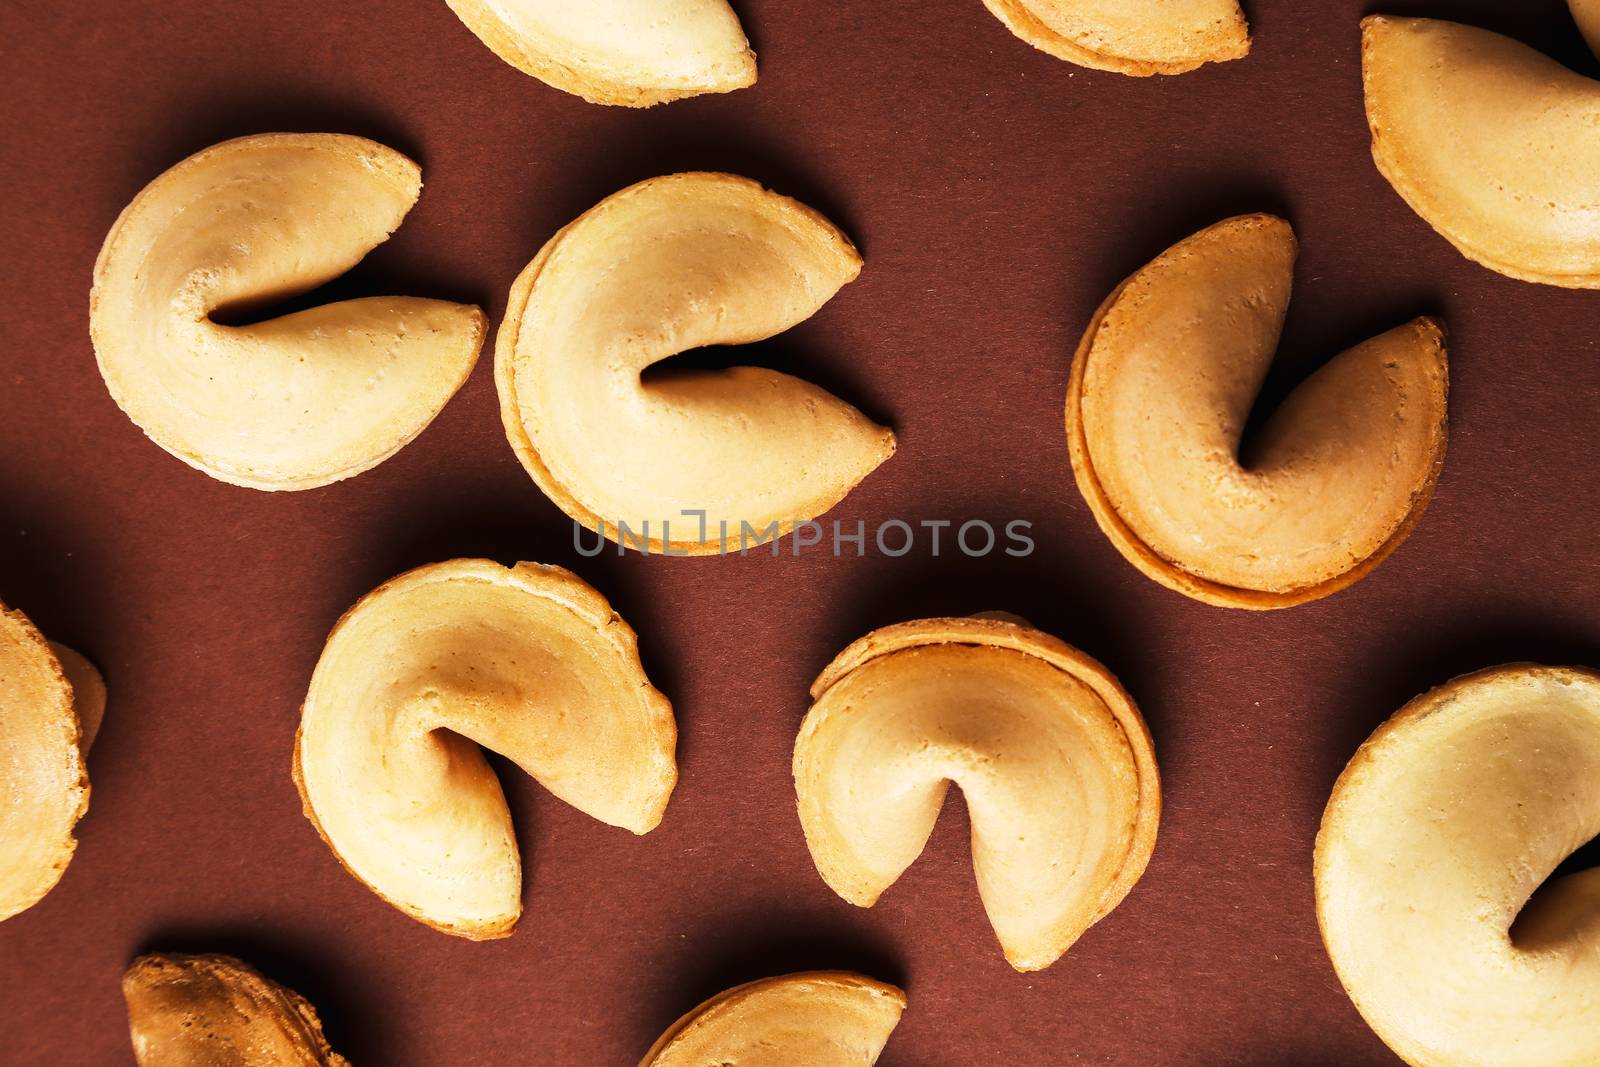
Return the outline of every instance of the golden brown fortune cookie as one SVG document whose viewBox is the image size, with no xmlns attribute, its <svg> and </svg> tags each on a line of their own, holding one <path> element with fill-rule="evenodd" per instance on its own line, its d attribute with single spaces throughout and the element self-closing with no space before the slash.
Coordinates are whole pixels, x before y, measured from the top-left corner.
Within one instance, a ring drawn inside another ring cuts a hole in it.
<svg viewBox="0 0 1600 1067">
<path fill-rule="evenodd" d="M 1129 561 L 1157 582 L 1209 604 L 1256 609 L 1286 607 L 1328 595 L 1365 576 L 1405 540 L 1430 500 L 1446 450 L 1447 366 L 1442 327 L 1426 317 L 1376 336 L 1335 357 L 1296 389 L 1258 432 L 1244 440 L 1245 424 L 1275 353 L 1290 297 L 1297 244 L 1289 223 L 1270 215 L 1249 215 L 1226 220 L 1176 244 L 1122 283 L 1098 309 L 1072 361 L 1066 405 L 1067 440 L 1077 484 L 1102 530 Z"/>
<path fill-rule="evenodd" d="M 1245 17 L 1236 0 L 984 0 L 986 7 L 1018 37 L 1042 51 L 1079 66 L 1137 76 L 1184 73 L 1209 62 L 1223 62 L 1244 57 L 1249 51 L 1250 39 Z"/>
<path fill-rule="evenodd" d="M 769 541 L 828 510 L 895 451 L 894 435 L 827 391 L 793 376 L 762 368 L 671 371 L 643 378 L 646 368 L 691 348 L 752 343 L 782 332 L 810 317 L 860 271 L 861 259 L 846 237 L 815 211 L 742 178 L 716 173 L 684 173 L 647 181 L 614 194 L 556 234 L 522 273 L 511 292 L 496 348 L 496 373 L 505 433 L 536 484 L 574 520 L 607 537 L 656 552 L 710 555 L 729 543 Z"/>
<path fill-rule="evenodd" d="M 203 150 L 156 177 L 123 211 L 105 240 L 94 271 L 89 322 L 100 371 L 117 405 L 161 448 L 216 479 L 260 490 L 307 490 L 362 473 L 395 453 L 423 431 L 467 378 L 485 335 L 485 318 L 478 308 L 414 297 L 369 297 L 326 304 L 243 325 L 225 320 L 315 288 L 346 273 L 396 229 L 418 199 L 422 185 L 418 165 L 391 149 L 360 137 L 331 134 L 267 134 L 231 140 Z"/>
<path fill-rule="evenodd" d="M 993 617 L 923 619 L 874 631 L 845 649 L 811 686 L 812 704 L 796 743 L 793 766 L 801 823 L 818 872 L 837 894 L 860 907 L 871 907 L 923 851 L 951 782 L 962 790 L 971 816 L 973 861 L 981 900 L 1007 959 L 1019 971 L 1043 969 L 1060 957 L 1085 931 L 1119 904 L 1146 868 L 1156 838 L 1160 805 L 1159 779 L 1150 735 L 1134 703 L 1109 672 L 1084 654 L 1022 622 Z"/>
<path fill-rule="evenodd" d="M 1371 1027 L 1406 1063 L 1421 1067 L 1583 1067 L 1600 1063 L 1600 868 L 1550 877 L 1574 851 L 1600 834 L 1600 676 L 1591 671 L 1519 664 L 1494 668 L 1457 679 L 1408 703 L 1364 743 L 1339 778 L 1324 814 L 1315 849 L 1316 900 L 1322 937 L 1343 985 Z"/>
<path fill-rule="evenodd" d="M 1600 288 L 1600 126 L 1600 84 L 1515 40 L 1475 27 L 1431 19 L 1372 16 L 1362 21 L 1362 69 L 1373 156 L 1380 171 L 1411 208 L 1467 257 L 1510 278 L 1574 288 Z M 1600 18 L 1593 3 L 1575 3 L 1574 11 L 1593 41 Z"/>
<path fill-rule="evenodd" d="M 348 1062 L 330 1048 L 315 1009 L 300 995 L 268 979 L 237 959 L 221 955 L 148 954 L 135 960 L 122 979 L 136 1061 L 143 1067 L 348 1067 Z"/>
<path fill-rule="evenodd" d="M 907 1001 L 900 989 L 848 972 L 808 972 L 757 981 L 720 993 L 691 1011 L 666 1031 L 644 1058 L 640 1067 L 799 1067 L 872 1067 L 903 1013 Z"/>
<path fill-rule="evenodd" d="M 583 4 L 560 0 L 446 0 L 461 21 L 504 61 L 553 87 L 599 104 L 644 107 L 704 93 L 722 93 L 753 85 L 756 79 L 756 61 L 736 15 L 726 0 L 587 0 Z"/>
<path fill-rule="evenodd" d="M 0 855 L 0 921 L 12 917 L 37 903 L 60 881 L 76 849 L 75 826 L 88 809 L 90 789 L 85 760 L 103 714 L 107 692 L 98 671 L 80 654 L 45 639 L 23 613 L 0 606 L 0 768 Z"/>
<path fill-rule="evenodd" d="M 408 571 L 363 597 L 334 627 L 312 676 L 294 754 L 294 775 L 308 816 L 345 867 L 379 896 L 414 918 L 446 933 L 474 939 L 509 936 L 522 911 L 522 870 L 512 821 L 499 781 L 478 746 L 503 755 L 565 802 L 603 822 L 641 835 L 658 825 L 676 780 L 676 725 L 669 702 L 651 685 L 640 663 L 634 633 L 598 592 L 560 567 L 460 559 Z"/>
</svg>

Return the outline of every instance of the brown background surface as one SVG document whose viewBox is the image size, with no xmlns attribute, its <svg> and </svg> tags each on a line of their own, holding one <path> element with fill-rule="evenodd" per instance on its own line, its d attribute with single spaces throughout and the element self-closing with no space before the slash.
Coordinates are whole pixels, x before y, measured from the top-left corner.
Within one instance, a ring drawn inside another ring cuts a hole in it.
<svg viewBox="0 0 1600 1067">
<path fill-rule="evenodd" d="M 1406 208 L 1371 166 L 1361 108 L 1356 1 L 1252 2 L 1253 55 L 1180 78 L 1138 80 L 1080 70 L 1027 48 L 972 0 L 735 0 L 763 64 L 756 89 L 639 112 L 592 107 L 529 79 L 497 60 L 436 0 L 373 3 L 0 0 L 4 182 L 0 194 L 0 597 L 103 666 L 113 698 L 91 762 L 93 800 L 70 871 L 43 903 L 0 926 L 0 1060 L 8 1065 L 130 1063 L 118 976 L 144 948 L 232 951 L 312 998 L 336 1046 L 360 1065 L 631 1064 L 678 1013 L 735 981 L 807 967 L 850 967 L 906 985 L 911 1005 L 882 1062 L 897 1067 L 986 1063 L 1360 1067 L 1397 1062 L 1365 1028 L 1326 963 L 1313 917 L 1309 851 L 1330 784 L 1361 738 L 1409 697 L 1462 671 L 1512 659 L 1600 664 L 1600 559 L 1596 549 L 1600 296 L 1517 283 L 1467 263 Z M 420 159 L 429 187 L 402 230 L 326 296 L 395 292 L 479 301 L 498 319 L 511 278 L 554 230 L 623 184 L 680 168 L 730 168 L 818 206 L 860 242 L 867 270 L 811 321 L 741 359 L 769 361 L 827 385 L 900 431 L 901 452 L 834 512 L 839 519 L 1032 519 L 1040 548 L 1030 559 L 835 558 L 578 559 L 566 520 L 521 472 L 499 428 L 489 355 L 427 433 L 379 469 L 321 491 L 271 496 L 213 482 L 158 450 L 117 410 L 98 377 L 85 325 L 91 263 L 114 216 L 144 183 L 187 154 L 228 136 L 286 128 L 371 135 Z M 1144 580 L 1100 536 L 1072 483 L 1060 419 L 1069 355 L 1093 308 L 1120 278 L 1177 239 L 1228 214 L 1261 208 L 1290 216 L 1304 247 L 1283 352 L 1265 404 L 1338 349 L 1420 312 L 1443 314 L 1452 335 L 1451 443 L 1437 498 L 1412 539 L 1366 582 L 1319 604 L 1259 616 L 1200 606 Z M 401 916 L 344 872 L 304 818 L 288 770 L 299 701 L 329 626 L 361 593 L 405 568 L 458 555 L 562 562 L 598 585 L 639 631 L 647 667 L 679 715 L 681 783 L 660 829 L 642 839 L 596 824 L 501 765 L 529 864 L 525 917 L 514 938 L 485 945 L 447 938 Z M 919 614 L 1015 610 L 1106 661 L 1140 701 L 1156 736 L 1168 801 L 1153 864 L 1126 902 L 1047 972 L 1019 976 L 1002 962 L 975 893 L 958 794 L 919 864 L 870 912 L 835 899 L 812 869 L 795 816 L 788 759 L 811 677 L 845 644 L 871 627 Z M 1595 73 L 1560 3 L 1400 4 L 1505 30 Z"/>
</svg>

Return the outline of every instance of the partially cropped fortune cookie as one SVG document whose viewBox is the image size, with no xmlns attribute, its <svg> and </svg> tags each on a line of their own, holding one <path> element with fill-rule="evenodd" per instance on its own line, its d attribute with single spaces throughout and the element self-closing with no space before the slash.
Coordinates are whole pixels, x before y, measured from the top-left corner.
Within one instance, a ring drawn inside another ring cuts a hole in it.
<svg viewBox="0 0 1600 1067">
<path fill-rule="evenodd" d="M 0 605 L 0 921 L 12 917 L 37 903 L 58 883 L 76 850 L 75 827 L 88 808 L 90 789 L 84 760 L 101 720 L 106 699 L 105 685 L 96 669 L 78 653 L 46 640 L 23 614 Z"/>
<path fill-rule="evenodd" d="M 336 625 L 312 676 L 294 755 L 294 773 L 308 816 L 349 871 L 392 905 L 442 932 L 475 939 L 509 936 L 521 913 L 522 871 L 513 826 L 499 781 L 477 746 L 502 754 L 564 801 L 605 823 L 642 834 L 657 826 L 676 781 L 674 716 L 666 699 L 650 685 L 639 660 L 634 633 L 597 591 L 559 567 L 462 559 L 426 566 L 397 577 L 361 599 Z"/>
<path fill-rule="evenodd" d="M 806 320 L 859 272 L 862 260 L 846 237 L 815 211 L 742 178 L 717 173 L 686 173 L 645 181 L 606 199 L 555 235 L 516 280 L 496 347 L 496 375 L 505 430 L 518 457 L 539 486 L 576 521 L 612 539 L 658 551 L 703 555 L 781 535 L 830 509 L 895 450 L 894 435 L 825 390 L 789 375 L 754 367 L 641 374 L 654 363 L 693 348 L 758 342 Z"/>
<path fill-rule="evenodd" d="M 156 178 L 124 210 L 107 236 L 95 268 L 89 323 L 101 373 L 117 405 L 159 446 L 216 479 L 261 490 L 299 490 L 320 486 L 366 471 L 399 450 L 431 422 L 472 370 L 485 333 L 485 316 L 475 307 L 412 297 L 373 297 L 340 301 L 240 326 L 217 321 L 315 288 L 347 272 L 398 227 L 421 193 L 420 168 L 400 153 L 360 137 L 330 134 L 268 134 L 227 141 L 193 155 Z"/>
<path fill-rule="evenodd" d="M 1123 282 L 1098 309 L 1074 357 L 1066 405 L 1066 431 L 1076 481 L 1102 530 L 1124 556 L 1150 578 L 1196 599 L 1230 607 L 1267 609 L 1310 601 L 1350 585 L 1379 564 L 1410 533 L 1431 496 L 1446 450 L 1447 361 L 1440 324 L 1424 317 L 1379 335 L 1337 356 L 1297 388 L 1259 431 L 1242 441 L 1246 421 L 1274 356 L 1290 297 L 1297 242 L 1287 221 L 1262 214 L 1223 221 L 1175 245 Z"/>
<path fill-rule="evenodd" d="M 1237 0 L 984 0 L 986 7 L 1018 37 L 1042 51 L 1080 66 L 1138 76 L 1185 73 L 1209 62 L 1221 62 L 1245 57 L 1250 47 L 1248 27 Z"/>
<path fill-rule="evenodd" d="M 221 955 L 150 954 L 136 959 L 122 979 L 136 1061 L 142 1067 L 348 1067 L 348 1062 L 329 1047 L 315 1009 L 296 993 L 268 979 L 237 959 Z"/>
<path fill-rule="evenodd" d="M 872 1067 L 904 1011 L 906 1000 L 900 989 L 847 972 L 808 972 L 761 980 L 727 990 L 695 1008 L 669 1028 L 645 1056 L 641 1067 Z"/>
<path fill-rule="evenodd" d="M 1591 51 L 1600 56 L 1600 0 L 1568 0 L 1569 9 Z"/>
<path fill-rule="evenodd" d="M 952 782 L 961 787 L 972 819 L 972 852 L 979 893 L 1008 961 L 1019 971 L 1046 968 L 1122 900 L 1145 869 L 1155 842 L 1160 808 L 1159 781 L 1150 734 L 1133 702 L 1105 668 L 1075 649 L 1025 624 L 998 617 L 928 619 L 879 629 L 846 648 L 812 685 L 813 705 L 798 736 L 793 763 L 801 823 L 815 864 L 827 884 L 849 902 L 869 908 L 922 852 Z"/>
<path fill-rule="evenodd" d="M 1600 673 L 1514 664 L 1459 678 L 1410 702 L 1362 746 L 1339 779 L 1323 817 L 1315 854 L 1316 900 L 1322 935 L 1340 979 L 1368 1023 L 1401 1058 L 1415 1067 L 1591 1067 L 1600 1062 L 1600 867 L 1550 877 L 1571 854 L 1600 834 Z"/>
<path fill-rule="evenodd" d="M 1362 22 L 1365 102 L 1376 166 L 1414 211 L 1469 258 L 1509 277 L 1575 289 L 1600 287 L 1600 84 L 1515 40 L 1478 28 L 1440 20 L 1373 16 Z M 1600 40 L 1600 10 L 1591 2 L 1575 2 L 1574 13 L 1592 41 Z"/>
<path fill-rule="evenodd" d="M 725 0 L 480 0 L 446 0 L 458 17 L 504 61 L 556 88 L 600 104 L 643 107 L 705 93 L 727 92 L 752 85 L 756 79 L 756 61 L 736 15 Z"/>
</svg>

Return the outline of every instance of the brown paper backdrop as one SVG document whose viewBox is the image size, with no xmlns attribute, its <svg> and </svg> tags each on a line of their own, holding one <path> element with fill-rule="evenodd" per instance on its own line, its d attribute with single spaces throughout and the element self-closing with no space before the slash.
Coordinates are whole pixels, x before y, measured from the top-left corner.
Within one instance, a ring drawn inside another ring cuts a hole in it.
<svg viewBox="0 0 1600 1067">
<path fill-rule="evenodd" d="M 729 984 L 790 969 L 846 966 L 906 985 L 911 1005 L 882 1062 L 897 1067 L 990 1063 L 1354 1067 L 1395 1063 L 1346 1000 L 1320 947 L 1312 909 L 1309 850 L 1329 785 L 1359 740 L 1408 697 L 1461 671 L 1516 658 L 1600 664 L 1600 561 L 1596 549 L 1600 296 L 1517 283 L 1469 264 L 1407 210 L 1370 164 L 1360 98 L 1356 0 L 1252 3 L 1253 55 L 1180 78 L 1134 80 L 1057 63 L 1011 37 L 975 0 L 735 0 L 762 62 L 756 89 L 639 112 L 592 107 L 522 76 L 483 48 L 438 0 L 0 2 L 4 135 L 0 276 L 0 597 L 103 666 L 113 697 L 91 764 L 93 800 L 70 871 L 43 903 L 0 926 L 0 1060 L 9 1065 L 130 1063 L 118 976 L 144 948 L 233 951 L 313 999 L 335 1044 L 359 1065 L 631 1064 L 677 1014 Z M 815 204 L 859 240 L 866 272 L 810 322 L 751 354 L 826 384 L 899 430 L 902 450 L 833 513 L 839 519 L 1031 519 L 1040 544 L 1032 558 L 744 559 L 577 558 L 567 523 L 516 464 L 498 424 L 489 353 L 431 430 L 379 469 L 321 491 L 269 496 L 209 480 L 153 447 L 117 410 L 97 375 L 84 321 L 92 262 L 109 223 L 141 185 L 187 154 L 228 136 L 286 128 L 371 135 L 420 159 L 428 191 L 401 230 L 331 294 L 398 292 L 479 301 L 498 319 L 511 278 L 555 229 L 623 184 L 680 168 L 730 168 Z M 1196 605 L 1141 578 L 1100 536 L 1071 481 L 1060 415 L 1069 355 L 1094 306 L 1123 275 L 1201 225 L 1254 208 L 1285 212 L 1303 238 L 1295 301 L 1269 399 L 1340 348 L 1420 312 L 1442 313 L 1452 334 L 1451 450 L 1434 504 L 1410 541 L 1366 582 L 1319 604 L 1259 616 Z M 504 774 L 529 866 L 526 918 L 511 940 L 473 945 L 410 922 L 345 874 L 303 817 L 288 769 L 299 700 L 329 626 L 357 596 L 406 567 L 472 554 L 566 563 L 597 585 L 638 629 L 649 673 L 677 706 L 682 780 L 660 830 L 639 839 L 568 810 L 517 773 Z M 1153 864 L 1126 902 L 1047 972 L 1019 976 L 1004 964 L 979 907 L 957 794 L 922 859 L 871 912 L 838 901 L 813 872 L 794 812 L 789 757 L 809 681 L 837 650 L 869 628 L 917 614 L 1015 610 L 1104 660 L 1134 693 L 1154 728 L 1168 800 Z M 1400 4 L 1506 30 L 1595 73 L 1559 3 Z"/>
</svg>

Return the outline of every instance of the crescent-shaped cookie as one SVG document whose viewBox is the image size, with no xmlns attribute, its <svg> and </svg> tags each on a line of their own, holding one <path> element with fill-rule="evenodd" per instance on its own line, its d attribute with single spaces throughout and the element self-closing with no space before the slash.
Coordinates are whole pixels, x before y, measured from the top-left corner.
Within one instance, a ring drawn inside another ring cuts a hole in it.
<svg viewBox="0 0 1600 1067">
<path fill-rule="evenodd" d="M 1250 47 L 1249 27 L 1236 0 L 983 0 L 988 9 L 1018 37 L 1038 49 L 1079 66 L 1137 76 L 1184 73 L 1207 63 L 1244 58 Z"/>
<path fill-rule="evenodd" d="M 121 979 L 135 1055 L 140 1067 L 348 1067 L 348 1062 L 330 1048 L 315 1009 L 300 995 L 268 979 L 237 959 L 221 955 L 148 954 L 135 960 Z"/>
<path fill-rule="evenodd" d="M 390 148 L 359 137 L 329 134 L 268 134 L 227 141 L 193 155 L 156 178 L 124 210 L 105 240 L 95 268 L 89 320 L 99 368 L 116 403 L 158 446 L 219 480 L 262 490 L 304 490 L 353 476 L 388 458 L 422 431 L 467 378 L 483 340 L 486 319 L 476 307 L 410 297 L 373 297 L 326 304 L 248 325 L 227 325 L 213 317 L 301 294 L 344 274 L 397 228 L 421 192 L 418 166 Z"/>
<path fill-rule="evenodd" d="M 365 596 L 337 623 L 315 669 L 303 708 L 293 767 L 307 815 L 348 870 L 396 908 L 443 932 L 474 939 L 508 936 L 521 913 L 521 866 L 511 818 L 498 780 L 478 745 L 508 758 L 559 798 L 602 822 L 642 834 L 658 825 L 675 782 L 675 722 L 668 701 L 650 685 L 638 658 L 635 634 L 596 591 L 562 568 L 524 563 L 508 568 L 487 560 L 456 560 L 411 570 Z"/>
<path fill-rule="evenodd" d="M 1440 20 L 1373 16 L 1362 21 L 1362 69 L 1373 156 L 1380 171 L 1412 209 L 1470 259 L 1512 278 L 1565 287 L 1600 288 L 1600 84 L 1515 40 L 1478 28 Z"/>
<path fill-rule="evenodd" d="M 649 180 L 611 196 L 554 236 L 516 280 L 496 347 L 496 375 L 505 430 L 521 462 L 541 488 L 573 519 L 618 541 L 676 554 L 708 554 L 771 539 L 830 509 L 894 451 L 894 435 L 825 390 L 789 375 L 754 367 L 668 373 L 644 381 L 642 371 L 674 354 L 705 346 L 746 344 L 769 337 L 806 320 L 859 272 L 861 261 L 848 239 L 816 212 L 744 178 L 712 173 L 687 173 Z"/>
<path fill-rule="evenodd" d="M 761 980 L 725 991 L 692 1010 L 667 1030 L 644 1058 L 640 1067 L 798 1067 L 869 1067 L 876 1062 L 907 1005 L 904 993 L 895 987 L 847 972 L 808 972 Z"/>
<path fill-rule="evenodd" d="M 1317 910 L 1324 942 L 1345 988 L 1373 1030 L 1413 1067 L 1584 1067 L 1600 1063 L 1600 868 L 1550 878 L 1561 862 L 1600 833 L 1600 673 L 1514 664 L 1460 678 L 1411 701 L 1362 746 L 1338 780 L 1322 820 L 1314 854 Z"/>
<path fill-rule="evenodd" d="M 61 879 L 77 847 L 73 830 L 88 808 L 90 790 L 84 759 L 101 719 L 106 699 L 105 686 L 97 670 L 78 653 L 45 640 L 23 613 L 0 607 L 0 782 L 0 922 L 22 912 L 43 898 Z"/>
<path fill-rule="evenodd" d="M 1290 296 L 1296 241 L 1288 222 L 1252 214 L 1220 222 L 1172 247 L 1120 285 L 1098 309 L 1074 357 L 1066 406 L 1067 435 L 1075 478 L 1100 527 L 1129 562 L 1162 584 L 1206 603 L 1253 609 L 1285 607 L 1330 594 L 1365 576 L 1401 543 L 1421 517 L 1443 463 L 1446 441 L 1447 365 L 1443 331 L 1427 317 L 1383 333 L 1339 355 L 1298 387 L 1240 452 L 1245 423 L 1275 353 Z"/>
<path fill-rule="evenodd" d="M 1133 701 L 1106 670 L 1083 653 L 1021 622 L 981 617 L 928 619 L 877 630 L 846 648 L 812 685 L 813 704 L 797 738 L 793 766 L 801 822 L 817 870 L 836 893 L 857 906 L 871 907 L 924 849 L 951 782 L 962 788 L 971 817 L 973 862 L 983 904 L 1009 963 L 1020 971 L 1046 968 L 1123 899 L 1144 870 L 1154 845 L 1160 810 L 1159 780 L 1150 735 Z"/>
<path fill-rule="evenodd" d="M 644 107 L 700 94 L 728 92 L 755 84 L 757 63 L 736 15 L 726 0 L 587 0 L 579 5 L 568 0 L 446 0 L 461 21 L 504 61 L 553 87 L 599 104 Z"/>
</svg>

